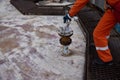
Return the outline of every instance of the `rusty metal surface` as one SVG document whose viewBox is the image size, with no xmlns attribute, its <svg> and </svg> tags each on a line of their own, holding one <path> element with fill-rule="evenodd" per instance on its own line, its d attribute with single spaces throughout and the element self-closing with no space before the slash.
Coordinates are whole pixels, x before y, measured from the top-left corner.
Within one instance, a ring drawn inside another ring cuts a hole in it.
<svg viewBox="0 0 120 80">
<path fill-rule="evenodd" d="M 83 35 L 76 22 L 74 21 L 73 20 L 70 26 L 75 31 L 71 38 L 73 40 L 71 45 L 69 49 L 72 53 L 72 55 L 68 56 L 62 56 L 62 51 L 63 47 L 59 42 L 60 37 L 57 32 L 58 28 L 60 27 L 64 27 L 63 20 L 62 22 L 63 16 L 55 16 L 48 15 L 50 16 L 23 15 L 18 11 L 10 4 L 9 0 L 0 0 L 0 27 L 0 80 L 83 80 L 84 63 L 85 59 L 84 57 L 85 55 L 85 39 Z"/>
</svg>

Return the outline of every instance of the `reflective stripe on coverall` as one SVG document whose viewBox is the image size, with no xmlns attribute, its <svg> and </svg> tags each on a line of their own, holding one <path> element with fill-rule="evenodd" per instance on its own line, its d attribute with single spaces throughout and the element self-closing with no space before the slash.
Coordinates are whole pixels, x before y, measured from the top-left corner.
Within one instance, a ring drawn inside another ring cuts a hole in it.
<svg viewBox="0 0 120 80">
<path fill-rule="evenodd" d="M 96 27 L 93 33 L 94 41 L 98 55 L 102 61 L 107 62 L 112 61 L 112 59 L 113 59 L 108 46 L 108 37 L 110 34 L 110 32 L 116 23 L 116 20 L 112 11 L 113 10 L 108 9 L 105 13 Z M 82 8 L 86 5 L 89 0 L 76 0 L 76 1 L 72 7 L 69 12 L 69 15 L 72 17 L 79 12 L 81 8 Z M 120 1 L 120 0 L 107 0 L 110 5 L 114 5 L 115 4 L 119 1 Z"/>
<path fill-rule="evenodd" d="M 112 56 L 108 47 L 108 37 L 110 34 L 111 28 L 112 30 L 115 24 L 116 24 L 116 20 L 113 13 L 110 9 L 108 9 L 103 16 L 95 29 L 93 33 L 94 41 L 98 55 L 100 58 L 101 59 L 105 62 L 108 62 L 112 60 Z"/>
</svg>

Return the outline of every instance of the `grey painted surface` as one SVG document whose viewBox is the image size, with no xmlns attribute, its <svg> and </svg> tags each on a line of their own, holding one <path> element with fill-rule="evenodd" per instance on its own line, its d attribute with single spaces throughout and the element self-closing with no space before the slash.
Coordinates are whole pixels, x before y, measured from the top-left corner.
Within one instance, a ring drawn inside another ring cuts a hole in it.
<svg viewBox="0 0 120 80">
<path fill-rule="evenodd" d="M 104 10 L 104 1 L 106 0 L 90 0 L 92 3 Z M 77 0 L 67 0 L 73 2 Z"/>
<path fill-rule="evenodd" d="M 104 1 L 106 0 L 90 0 L 92 3 L 104 10 Z M 75 0 L 68 0 L 71 1 L 77 1 Z"/>
<path fill-rule="evenodd" d="M 104 0 L 91 0 L 91 2 L 99 7 L 104 10 Z"/>
</svg>

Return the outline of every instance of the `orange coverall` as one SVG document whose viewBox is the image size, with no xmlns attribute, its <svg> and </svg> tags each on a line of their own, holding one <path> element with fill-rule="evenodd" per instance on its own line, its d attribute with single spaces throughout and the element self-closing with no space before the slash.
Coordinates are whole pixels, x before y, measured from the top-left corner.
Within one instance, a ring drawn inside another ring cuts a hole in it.
<svg viewBox="0 0 120 80">
<path fill-rule="evenodd" d="M 107 9 L 109 10 L 106 10 L 103 16 L 96 27 L 93 33 L 93 36 L 95 45 L 99 58 L 104 62 L 109 62 L 113 60 L 112 56 L 110 52 L 110 50 L 108 46 L 108 40 L 110 33 L 110 32 L 114 26 L 117 22 L 112 11 L 113 10 Z M 76 1 L 72 7 L 69 11 L 69 15 L 72 17 L 76 14 L 82 9 L 80 8 L 83 8 L 89 0 L 76 0 Z M 120 0 L 107 0 L 109 4 L 113 6 L 114 5 L 118 2 L 120 1 Z"/>
</svg>

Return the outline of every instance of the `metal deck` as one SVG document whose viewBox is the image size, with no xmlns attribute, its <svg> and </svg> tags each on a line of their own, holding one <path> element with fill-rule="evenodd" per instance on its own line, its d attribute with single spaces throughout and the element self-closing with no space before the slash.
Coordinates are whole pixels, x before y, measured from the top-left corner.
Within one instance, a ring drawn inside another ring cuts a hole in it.
<svg viewBox="0 0 120 80">
<path fill-rule="evenodd" d="M 79 21 L 82 25 L 83 30 L 86 32 L 87 47 L 86 48 L 86 61 L 85 68 L 86 66 L 84 80 L 120 80 L 120 57 L 119 59 L 120 55 L 120 35 L 119 33 L 115 31 L 115 29 L 112 30 L 111 33 L 109 41 L 109 47 L 113 56 L 114 61 L 114 65 L 110 66 L 105 66 L 104 64 L 104 66 L 92 64 L 93 58 L 97 55 L 94 44 L 93 39 L 93 34 L 92 36 L 93 31 L 101 17 L 102 17 L 103 13 L 103 11 L 97 7 L 93 5 L 89 6 L 87 6 L 78 13 Z"/>
<path fill-rule="evenodd" d="M 44 3 L 40 2 L 38 4 L 40 5 L 37 5 L 34 1 L 30 0 L 12 0 L 10 1 L 13 6 L 23 14 L 26 15 L 64 15 L 65 14 L 65 10 L 69 9 L 68 5 L 69 6 L 71 5 L 74 4 L 69 2 L 65 4 L 63 3 Z M 39 4 L 41 3 L 41 5 Z"/>
<path fill-rule="evenodd" d="M 79 21 L 82 26 L 83 31 L 84 31 L 87 42 L 86 47 L 87 45 L 86 50 L 86 54 L 85 71 L 84 80 L 120 80 L 120 57 L 119 59 L 120 55 L 120 50 L 119 52 L 120 46 L 120 34 L 113 29 L 110 36 L 109 43 L 109 47 L 111 50 L 111 52 L 113 56 L 114 62 L 115 64 L 111 66 L 103 66 L 93 65 L 91 64 L 94 57 L 98 55 L 95 54 L 97 54 L 95 48 L 93 40 L 93 36 L 92 35 L 93 31 L 97 24 L 104 12 L 99 8 L 93 5 L 88 5 L 90 6 L 87 6 L 80 11 L 78 15 L 79 19 Z M 58 15 L 65 14 L 65 10 L 64 12 L 63 8 L 59 7 L 55 8 L 57 7 L 51 9 L 51 7 L 47 7 L 41 8 L 36 5 L 32 1 L 18 0 L 11 0 L 11 2 L 21 13 L 26 14 L 40 15 L 41 14 L 48 15 L 48 13 L 51 15 Z"/>
</svg>

